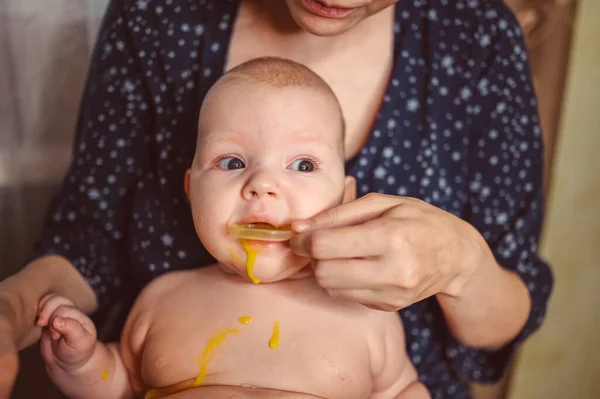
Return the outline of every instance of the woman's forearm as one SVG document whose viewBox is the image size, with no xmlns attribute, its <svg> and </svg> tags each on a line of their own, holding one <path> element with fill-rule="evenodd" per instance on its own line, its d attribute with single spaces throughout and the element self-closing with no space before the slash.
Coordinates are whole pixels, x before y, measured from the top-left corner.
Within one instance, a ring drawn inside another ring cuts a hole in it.
<svg viewBox="0 0 600 399">
<path fill-rule="evenodd" d="M 75 303 L 76 307 L 86 313 L 92 313 L 97 308 L 97 301 L 93 290 L 76 269 L 65 258 L 53 255 L 38 258 L 27 265 L 24 269 L 0 283 L 0 310 L 6 313 L 11 319 L 15 335 L 15 341 L 19 350 L 25 348 L 38 340 L 40 335 L 40 329 L 35 326 L 35 319 L 38 303 L 41 297 L 47 293 L 55 293 L 70 299 Z"/>
<path fill-rule="evenodd" d="M 491 255 L 488 264 L 481 265 L 465 285 L 459 296 L 450 296 L 438 293 L 437 298 L 451 331 L 456 338 L 467 346 L 492 350 L 500 348 L 515 338 L 526 323 L 531 307 L 531 301 L 529 293 L 523 281 L 514 273 L 498 265 Z"/>
<path fill-rule="evenodd" d="M 69 397 L 75 399 L 108 399 L 117 398 L 122 399 L 134 397 L 127 373 L 120 356 L 117 344 L 104 344 L 98 341 L 96 344 L 92 357 L 83 365 L 74 370 L 50 369 L 48 371 L 50 377 L 56 386 Z"/>
</svg>

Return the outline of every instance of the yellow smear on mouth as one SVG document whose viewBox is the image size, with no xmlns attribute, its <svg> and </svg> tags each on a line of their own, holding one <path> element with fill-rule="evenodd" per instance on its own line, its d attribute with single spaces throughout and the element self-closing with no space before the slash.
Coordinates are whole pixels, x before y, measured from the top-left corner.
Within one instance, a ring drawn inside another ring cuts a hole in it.
<svg viewBox="0 0 600 399">
<path fill-rule="evenodd" d="M 242 245 L 247 255 L 245 264 L 248 277 L 249 277 L 254 284 L 260 283 L 260 279 L 256 278 L 253 273 L 254 267 L 256 260 L 258 252 L 257 250 L 252 248 L 249 243 L 245 240 L 241 240 Z"/>
<path fill-rule="evenodd" d="M 216 334 L 216 335 L 210 338 L 205 349 L 203 353 L 198 360 L 200 365 L 200 371 L 198 375 L 195 380 L 194 385 L 196 387 L 201 385 L 207 373 L 208 365 L 214 354 L 218 348 L 224 341 L 228 335 L 240 333 L 237 328 L 230 328 Z"/>
<path fill-rule="evenodd" d="M 272 335 L 269 341 L 269 348 L 274 349 L 278 348 L 279 342 L 280 328 L 280 324 L 277 320 L 274 324 L 273 331 Z"/>
<path fill-rule="evenodd" d="M 238 318 L 238 321 L 242 324 L 246 325 L 250 323 L 252 320 L 253 319 L 249 316 L 242 316 Z"/>
</svg>

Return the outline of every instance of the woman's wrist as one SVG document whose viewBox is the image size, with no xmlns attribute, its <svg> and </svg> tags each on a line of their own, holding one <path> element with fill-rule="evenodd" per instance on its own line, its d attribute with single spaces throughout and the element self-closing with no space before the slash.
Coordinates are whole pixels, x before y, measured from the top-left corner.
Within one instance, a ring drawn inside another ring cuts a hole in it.
<svg viewBox="0 0 600 399">
<path fill-rule="evenodd" d="M 76 308 L 87 314 L 92 313 L 97 307 L 97 300 L 94 291 L 75 267 L 64 257 L 57 255 L 46 255 L 32 261 L 22 272 L 25 276 L 26 281 L 24 283 L 28 289 L 31 287 L 36 287 L 36 293 L 34 306 L 36 310 L 40 298 L 47 293 L 54 293 L 65 297 L 69 299 L 74 303 Z"/>
<path fill-rule="evenodd" d="M 531 302 L 527 288 L 519 276 L 498 264 L 484 239 L 477 233 L 470 242 L 469 247 L 473 252 L 463 254 L 464 265 L 457 276 L 452 294 L 440 293 L 437 297 L 449 327 L 455 337 L 460 341 L 469 346 L 488 349 L 496 349 L 511 341 L 522 329 L 530 312 Z"/>
<path fill-rule="evenodd" d="M 30 306 L 29 304 L 32 293 L 22 289 L 22 284 L 19 280 L 20 276 L 16 275 L 8 278 L 0 283 L 0 326 L 4 332 L 10 332 L 14 343 L 18 350 L 20 350 L 34 343 L 39 337 L 39 332 L 34 328 L 35 306 Z"/>
<path fill-rule="evenodd" d="M 462 298 L 469 297 L 475 280 L 480 280 L 487 274 L 493 272 L 493 268 L 499 267 L 496 262 L 486 242 L 477 230 L 467 222 L 461 221 L 461 229 L 455 233 L 460 239 L 460 244 L 452 246 L 454 250 L 449 252 L 447 263 L 455 265 L 454 276 L 445 288 L 439 293 L 442 295 L 457 298 Z"/>
</svg>

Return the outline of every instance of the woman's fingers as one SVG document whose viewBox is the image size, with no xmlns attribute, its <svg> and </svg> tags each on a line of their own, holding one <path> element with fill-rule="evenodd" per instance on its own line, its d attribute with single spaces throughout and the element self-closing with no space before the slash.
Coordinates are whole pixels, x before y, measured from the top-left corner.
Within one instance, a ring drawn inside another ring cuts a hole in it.
<svg viewBox="0 0 600 399">
<path fill-rule="evenodd" d="M 360 224 L 338 227 L 313 230 L 297 234 L 289 241 L 293 252 L 297 255 L 307 257 L 318 260 L 335 259 L 367 258 L 384 255 L 387 251 L 389 237 L 386 237 L 385 221 L 374 219 Z"/>
<path fill-rule="evenodd" d="M 314 275 L 318 285 L 326 290 L 375 290 L 379 289 L 387 284 L 386 277 L 383 273 L 378 273 L 376 270 L 378 262 L 374 260 L 364 259 L 335 259 L 324 261 L 313 261 L 313 265 Z"/>
<path fill-rule="evenodd" d="M 302 232 L 315 229 L 331 228 L 356 224 L 377 218 L 388 210 L 402 203 L 404 199 L 399 197 L 378 194 L 376 195 L 367 195 L 357 200 L 345 203 L 320 213 L 309 220 L 299 221 L 292 223 L 292 228 L 297 232 Z"/>
</svg>

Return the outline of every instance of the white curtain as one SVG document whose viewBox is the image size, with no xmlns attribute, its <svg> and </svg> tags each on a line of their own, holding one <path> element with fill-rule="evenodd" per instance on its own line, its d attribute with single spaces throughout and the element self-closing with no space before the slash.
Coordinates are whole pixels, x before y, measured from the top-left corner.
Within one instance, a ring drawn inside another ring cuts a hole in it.
<svg viewBox="0 0 600 399">
<path fill-rule="evenodd" d="M 0 279 L 16 270 L 30 253 L 32 241 L 38 233 L 43 213 L 50 197 L 62 177 L 70 159 L 72 138 L 90 55 L 107 0 L 0 0 Z"/>
</svg>

